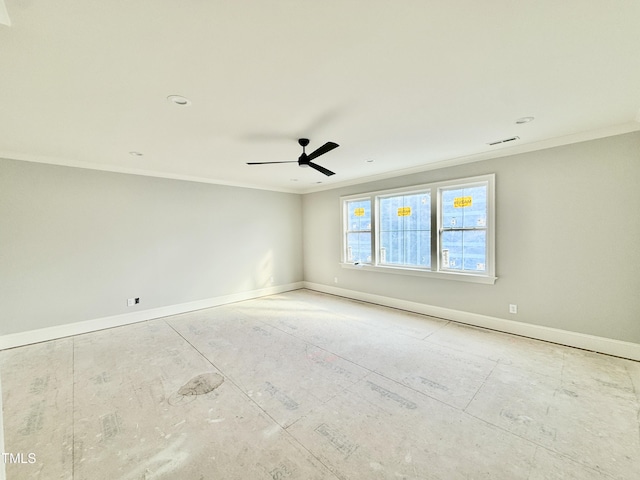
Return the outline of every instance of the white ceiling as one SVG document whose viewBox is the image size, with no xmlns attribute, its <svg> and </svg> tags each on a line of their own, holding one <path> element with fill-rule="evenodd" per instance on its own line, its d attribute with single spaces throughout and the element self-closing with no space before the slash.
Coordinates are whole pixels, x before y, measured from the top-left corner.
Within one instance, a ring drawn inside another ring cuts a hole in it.
<svg viewBox="0 0 640 480">
<path fill-rule="evenodd" d="M 529 3 L 510 0 L 404 0 L 396 3 L 388 0 L 5 0 L 12 26 L 0 25 L 0 157 L 298 192 L 304 192 L 386 176 L 640 129 L 640 0 L 538 0 Z M 330 140 L 342 145 L 315 161 L 337 173 L 332 178 L 294 164 L 247 166 L 244 162 L 296 160 L 301 150 L 296 141 L 300 136 L 312 139 L 308 152 Z M 190 98 L 192 105 L 180 108 L 165 99 L 174 93 Z M 490 147 L 488 142 L 519 135 L 517 142 Z M 535 122 L 517 126 L 516 118 L 535 115 Z M 133 157 L 130 150 L 145 154 Z"/>
</svg>

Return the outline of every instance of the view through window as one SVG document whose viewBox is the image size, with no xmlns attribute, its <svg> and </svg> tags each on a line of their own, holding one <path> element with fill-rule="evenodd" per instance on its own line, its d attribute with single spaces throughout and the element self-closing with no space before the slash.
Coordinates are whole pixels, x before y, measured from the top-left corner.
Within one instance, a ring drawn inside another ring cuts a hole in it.
<svg viewBox="0 0 640 480">
<path fill-rule="evenodd" d="M 493 221 L 494 175 L 477 177 L 448 181 L 388 191 L 378 191 L 342 199 L 343 211 L 343 235 L 344 241 L 343 264 L 377 268 L 396 269 L 400 271 L 452 274 L 464 274 L 476 277 L 485 277 L 494 283 L 494 228 Z"/>
</svg>

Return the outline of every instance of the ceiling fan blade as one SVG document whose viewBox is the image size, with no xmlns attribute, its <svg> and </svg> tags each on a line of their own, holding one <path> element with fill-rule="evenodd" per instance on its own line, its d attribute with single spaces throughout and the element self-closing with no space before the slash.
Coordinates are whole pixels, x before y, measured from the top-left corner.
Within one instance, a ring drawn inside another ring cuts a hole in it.
<svg viewBox="0 0 640 480">
<path fill-rule="evenodd" d="M 273 162 L 248 162 L 245 164 L 249 165 L 253 165 L 270 164 L 289 163 L 299 163 L 296 161 L 275 161 Z"/>
<path fill-rule="evenodd" d="M 324 154 L 340 146 L 336 143 L 332 142 L 327 142 L 322 146 L 317 149 L 313 152 L 307 155 L 308 160 L 313 160 L 319 156 Z"/>
<path fill-rule="evenodd" d="M 330 176 L 335 174 L 335 173 L 325 168 L 310 161 L 308 163 L 309 166 L 326 175 L 326 176 Z"/>
</svg>

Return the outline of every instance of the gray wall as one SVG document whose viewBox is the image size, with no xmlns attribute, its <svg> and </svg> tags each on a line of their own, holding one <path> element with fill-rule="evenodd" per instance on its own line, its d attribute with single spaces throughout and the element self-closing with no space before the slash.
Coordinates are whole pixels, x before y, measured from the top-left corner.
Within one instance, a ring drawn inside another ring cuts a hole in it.
<svg viewBox="0 0 640 480">
<path fill-rule="evenodd" d="M 303 280 L 302 256 L 301 199 L 299 195 L 105 172 L 0 159 L 0 334 L 8 334 L 131 312 L 137 310 L 166 306 L 269 287 L 270 276 L 274 277 L 274 286 Z M 127 308 L 126 299 L 140 296 L 141 305 Z"/>
<path fill-rule="evenodd" d="M 303 199 L 304 269 L 306 281 L 527 323 L 633 342 L 640 343 L 640 132 L 464 165 L 428 171 L 418 174 L 305 195 Z M 341 268 L 339 264 L 341 247 L 340 196 L 344 195 L 490 173 L 496 173 L 496 272 L 498 279 L 494 286 Z M 518 315 L 507 313 L 510 302 L 518 305 Z"/>
<path fill-rule="evenodd" d="M 333 277 L 339 277 L 338 287 L 555 328 L 640 343 L 640 188 L 640 132 L 540 151 L 311 194 L 297 195 L 112 173 L 0 159 L 0 335 L 13 333 L 248 291 L 269 286 L 271 275 L 278 286 L 302 280 L 304 250 L 304 281 L 334 286 Z M 497 284 L 483 285 L 340 268 L 340 195 L 485 174 L 496 173 L 496 202 Z M 128 297 L 142 297 L 140 307 L 126 307 Z M 508 303 L 518 303 L 519 314 L 508 314 Z"/>
</svg>

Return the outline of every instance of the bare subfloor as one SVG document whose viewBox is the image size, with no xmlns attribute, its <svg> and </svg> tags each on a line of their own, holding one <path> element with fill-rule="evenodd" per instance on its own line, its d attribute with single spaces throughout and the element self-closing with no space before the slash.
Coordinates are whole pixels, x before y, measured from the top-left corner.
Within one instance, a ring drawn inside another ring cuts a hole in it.
<svg viewBox="0 0 640 480">
<path fill-rule="evenodd" d="M 640 479 L 640 363 L 465 326 L 451 322 L 302 290 L 1 352 L 6 452 L 23 453 L 23 463 L 6 462 L 8 479 L 178 479 L 312 480 L 317 479 L 577 479 Z"/>
</svg>

